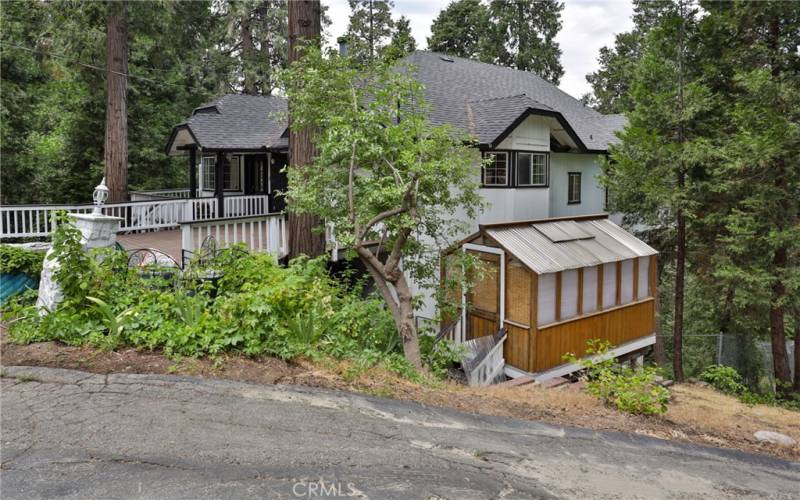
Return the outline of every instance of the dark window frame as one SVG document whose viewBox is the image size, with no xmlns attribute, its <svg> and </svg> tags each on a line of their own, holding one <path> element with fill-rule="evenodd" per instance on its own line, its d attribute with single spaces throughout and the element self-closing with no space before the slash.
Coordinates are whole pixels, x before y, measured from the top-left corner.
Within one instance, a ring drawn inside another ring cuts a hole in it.
<svg viewBox="0 0 800 500">
<path fill-rule="evenodd" d="M 499 188 L 506 188 L 511 187 L 512 171 L 511 165 L 513 156 L 512 151 L 489 150 L 483 153 L 482 157 L 484 160 L 489 157 L 492 156 L 496 157 L 500 155 L 503 155 L 505 159 L 505 184 L 486 184 L 486 165 L 483 165 L 481 171 L 481 183 L 482 187 Z"/>
<path fill-rule="evenodd" d="M 489 185 L 485 184 L 485 170 L 482 166 L 481 171 L 480 187 L 484 189 L 541 189 L 550 187 L 550 151 L 529 151 L 505 149 L 481 149 L 481 158 L 484 159 L 491 154 L 505 154 L 507 158 L 507 181 L 505 185 Z M 545 155 L 545 176 L 546 182 L 542 185 L 519 185 L 517 182 L 517 158 L 520 153 L 525 154 L 527 153 Z"/>
<path fill-rule="evenodd" d="M 568 172 L 567 193 L 567 205 L 577 205 L 582 203 L 582 172 Z M 573 178 L 577 178 L 578 185 L 577 186 L 577 195 L 576 199 L 572 196 L 576 193 L 573 192 Z"/>
</svg>

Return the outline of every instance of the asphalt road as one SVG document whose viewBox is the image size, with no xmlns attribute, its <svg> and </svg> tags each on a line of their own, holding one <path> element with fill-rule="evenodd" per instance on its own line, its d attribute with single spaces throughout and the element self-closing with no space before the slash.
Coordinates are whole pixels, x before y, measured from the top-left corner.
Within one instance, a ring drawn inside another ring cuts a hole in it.
<svg viewBox="0 0 800 500">
<path fill-rule="evenodd" d="M 75 371 L 41 368 L 5 367 L 2 382 L 2 465 L 0 476 L 1 498 L 326 498 L 345 496 L 379 499 L 436 498 L 468 499 L 475 498 L 798 498 L 800 494 L 800 464 L 759 456 L 663 441 L 634 435 L 595 432 L 499 418 L 479 416 L 403 402 L 301 387 L 270 386 L 183 377 L 144 375 L 95 375 Z"/>
</svg>

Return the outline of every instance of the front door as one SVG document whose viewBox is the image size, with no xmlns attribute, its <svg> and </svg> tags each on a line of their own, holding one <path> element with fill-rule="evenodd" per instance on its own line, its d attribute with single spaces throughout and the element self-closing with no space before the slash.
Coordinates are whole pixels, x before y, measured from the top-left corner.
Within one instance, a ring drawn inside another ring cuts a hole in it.
<svg viewBox="0 0 800 500">
<path fill-rule="evenodd" d="M 467 251 L 479 258 L 483 265 L 482 278 L 474 284 L 473 288 L 466 296 L 467 307 L 466 314 L 466 340 L 489 335 L 494 335 L 499 330 L 501 322 L 501 306 L 502 280 L 501 255 L 469 249 Z"/>
<path fill-rule="evenodd" d="M 244 194 L 267 194 L 267 188 L 266 167 L 267 155 L 257 154 L 259 155 L 247 155 L 243 156 L 244 160 Z"/>
</svg>

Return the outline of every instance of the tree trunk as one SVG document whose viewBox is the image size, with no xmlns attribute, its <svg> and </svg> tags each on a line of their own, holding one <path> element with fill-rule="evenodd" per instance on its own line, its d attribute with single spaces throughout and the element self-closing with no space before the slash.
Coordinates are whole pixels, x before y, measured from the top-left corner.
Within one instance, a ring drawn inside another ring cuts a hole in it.
<svg viewBox="0 0 800 500">
<path fill-rule="evenodd" d="M 127 14 L 126 2 L 109 2 L 106 23 L 107 34 L 106 39 L 107 56 L 106 71 L 106 117 L 104 159 L 104 172 L 109 191 L 108 202 L 120 202 L 128 200 L 128 183 L 127 179 L 128 157 L 127 112 L 128 37 Z"/>
<path fill-rule="evenodd" d="M 364 246 L 356 245 L 356 251 L 376 285 L 392 316 L 399 334 L 403 343 L 404 356 L 416 369 L 423 371 L 424 369 L 421 358 L 417 333 L 416 324 L 414 320 L 412 295 L 405 277 L 402 273 L 397 273 L 397 279 L 391 283 L 386 278 L 384 265 Z M 395 290 L 393 294 L 390 283 Z"/>
<path fill-rule="evenodd" d="M 659 298 L 657 292 L 655 298 L 654 296 L 656 312 L 656 336 L 654 348 L 654 356 L 656 365 L 662 367 L 666 365 L 667 359 L 665 348 L 663 331 L 661 327 L 661 319 L 659 302 Z M 655 283 L 655 289 L 658 290 L 658 285 Z"/>
<path fill-rule="evenodd" d="M 683 207 L 679 206 L 676 212 L 676 223 L 677 227 L 676 242 L 676 268 L 674 298 L 673 331 L 673 365 L 674 377 L 677 382 L 684 382 L 684 375 L 682 357 L 683 321 L 685 277 L 686 243 L 686 221 Z M 685 17 L 684 2 L 680 0 L 679 5 L 681 21 L 679 28 L 678 75 L 679 126 L 678 131 L 678 140 L 682 147 L 685 140 L 685 134 L 683 121 L 684 101 L 684 67 L 683 60 L 684 42 L 683 33 Z M 686 175 L 681 157 L 678 167 L 677 184 L 678 192 L 682 194 L 685 188 Z M 686 154 L 682 150 L 681 155 Z"/>
<path fill-rule="evenodd" d="M 795 310 L 794 319 L 794 380 L 793 389 L 795 393 L 800 393 L 800 306 Z"/>
<path fill-rule="evenodd" d="M 419 370 L 423 370 L 419 342 L 417 334 L 416 324 L 414 320 L 412 296 L 410 288 L 403 274 L 400 274 L 398 279 L 394 286 L 398 296 L 399 310 L 399 318 L 394 318 L 403 343 L 404 354 L 407 361 L 408 361 Z"/>
<path fill-rule="evenodd" d="M 675 380 L 678 382 L 684 382 L 684 375 L 682 359 L 683 330 L 685 274 L 686 244 L 686 226 L 685 217 L 682 209 L 677 210 L 676 260 L 674 302 L 673 329 L 673 368 Z M 679 172 L 679 189 L 682 190 L 684 182 L 684 172 Z"/>
<path fill-rule="evenodd" d="M 770 320 L 770 333 L 774 372 L 777 392 L 781 394 L 788 394 L 791 390 L 792 381 L 788 361 L 788 354 L 786 348 L 784 309 L 782 302 L 785 298 L 786 290 L 784 284 L 779 277 L 772 285 L 772 294 L 769 314 Z M 787 251 L 785 247 L 776 249 L 773 259 L 774 272 L 779 275 L 786 265 L 787 261 Z"/>
<path fill-rule="evenodd" d="M 373 0 L 369 0 L 369 60 L 372 61 L 374 57 L 374 21 Z"/>
<path fill-rule="evenodd" d="M 298 49 L 304 41 L 311 41 L 318 45 L 320 37 L 320 15 L 321 9 L 319 0 L 297 0 L 288 2 L 289 48 L 288 61 L 290 65 L 299 59 L 301 55 Z M 318 217 L 308 214 L 297 214 L 291 210 L 291 186 L 290 184 L 288 202 L 288 229 L 289 257 L 293 258 L 302 254 L 313 256 L 321 255 L 325 250 L 324 231 L 315 232 L 314 228 L 321 228 L 321 221 Z M 313 142 L 313 132 L 309 130 L 296 131 L 292 129 L 291 100 L 289 106 L 289 167 L 300 171 L 312 162 L 316 152 Z"/>
<path fill-rule="evenodd" d="M 242 14 L 240 22 L 240 28 L 242 40 L 242 56 L 243 90 L 244 94 L 255 95 L 258 93 L 256 82 L 256 72 L 252 69 L 255 62 L 255 48 L 252 33 L 250 15 L 250 10 L 246 9 Z"/>
</svg>

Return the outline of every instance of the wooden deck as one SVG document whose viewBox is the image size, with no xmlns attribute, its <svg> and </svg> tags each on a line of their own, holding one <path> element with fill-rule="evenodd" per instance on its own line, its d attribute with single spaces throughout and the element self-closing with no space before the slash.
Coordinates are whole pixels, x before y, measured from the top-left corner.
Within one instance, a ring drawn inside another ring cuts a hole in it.
<svg viewBox="0 0 800 500">
<path fill-rule="evenodd" d="M 182 258 L 181 245 L 181 231 L 178 229 L 166 230 L 117 235 L 117 240 L 127 251 L 144 248 L 156 249 L 169 255 L 175 260 L 180 263 Z"/>
</svg>

